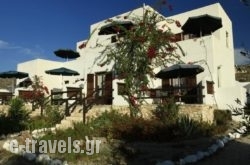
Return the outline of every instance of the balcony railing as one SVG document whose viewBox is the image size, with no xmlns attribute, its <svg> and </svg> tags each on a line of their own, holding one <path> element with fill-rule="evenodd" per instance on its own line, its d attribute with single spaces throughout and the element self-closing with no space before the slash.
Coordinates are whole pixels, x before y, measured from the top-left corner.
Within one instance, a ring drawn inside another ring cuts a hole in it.
<svg viewBox="0 0 250 165">
<path fill-rule="evenodd" d="M 161 88 L 154 89 L 150 89 L 147 91 L 145 91 L 145 96 L 143 97 L 137 98 L 140 99 L 152 99 L 157 101 L 163 101 L 168 98 L 173 98 L 176 102 L 180 101 L 185 103 L 188 104 L 202 104 L 203 102 L 203 98 L 202 91 L 203 87 L 199 85 L 198 85 L 194 87 L 188 87 L 182 86 L 184 87 L 179 87 L 171 86 L 163 89 Z"/>
</svg>

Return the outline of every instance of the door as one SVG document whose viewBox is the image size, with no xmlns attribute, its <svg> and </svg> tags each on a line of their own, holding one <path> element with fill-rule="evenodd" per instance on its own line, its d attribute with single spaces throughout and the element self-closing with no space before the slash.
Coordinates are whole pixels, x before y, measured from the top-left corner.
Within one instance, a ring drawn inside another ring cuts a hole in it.
<svg viewBox="0 0 250 165">
<path fill-rule="evenodd" d="M 94 74 L 88 74 L 87 77 L 87 102 L 88 102 L 94 99 Z"/>
<path fill-rule="evenodd" d="M 99 104 L 108 104 L 108 105 L 112 104 L 112 73 L 110 72 L 98 72 L 100 73 L 96 73 L 96 78 L 95 76 L 96 81 L 95 85 L 96 93 L 96 103 Z"/>
</svg>

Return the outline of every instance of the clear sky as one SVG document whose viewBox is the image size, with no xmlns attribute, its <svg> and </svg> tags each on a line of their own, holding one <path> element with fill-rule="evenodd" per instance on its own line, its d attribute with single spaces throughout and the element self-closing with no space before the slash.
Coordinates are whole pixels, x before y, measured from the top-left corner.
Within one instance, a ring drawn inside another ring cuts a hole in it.
<svg viewBox="0 0 250 165">
<path fill-rule="evenodd" d="M 105 19 L 128 11 L 140 7 L 144 3 L 154 7 L 157 0 L 72 0 L 0 0 L 0 71 L 15 70 L 18 63 L 33 59 L 40 58 L 62 61 L 62 59 L 56 56 L 53 52 L 58 49 L 62 48 L 75 50 L 76 42 L 88 38 L 90 25 Z M 250 7 L 245 6 L 238 0 L 168 0 L 167 2 L 172 5 L 172 10 L 166 5 L 160 12 L 167 16 L 169 16 L 211 4 L 218 2 L 220 3 L 233 22 L 234 40 L 235 49 L 243 47 L 250 50 L 250 36 L 249 32 L 250 26 Z"/>
</svg>

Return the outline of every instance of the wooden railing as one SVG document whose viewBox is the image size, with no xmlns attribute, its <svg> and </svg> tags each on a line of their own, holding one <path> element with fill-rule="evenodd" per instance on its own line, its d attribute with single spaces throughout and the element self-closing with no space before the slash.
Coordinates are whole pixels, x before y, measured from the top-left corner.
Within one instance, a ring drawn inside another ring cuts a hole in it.
<svg viewBox="0 0 250 165">
<path fill-rule="evenodd" d="M 12 94 L 14 93 L 8 92 L 0 92 L 0 104 L 5 104 L 9 102 L 14 95 Z"/>
<path fill-rule="evenodd" d="M 105 91 L 106 89 L 110 89 L 110 86 L 105 86 L 105 88 L 104 89 L 102 88 L 97 88 L 93 90 L 93 92 L 84 97 L 83 98 L 82 105 L 83 103 L 83 112 L 82 110 L 83 116 L 82 115 L 83 119 L 83 122 L 85 125 L 86 121 L 86 114 L 93 106 L 94 105 L 98 103 L 100 96 L 99 98 L 98 94 L 100 90 L 104 90 Z M 112 94 L 110 97 L 106 96 L 104 97 L 109 100 L 113 100 Z"/>
<path fill-rule="evenodd" d="M 77 105 L 80 104 L 81 106 L 83 99 L 82 94 L 82 90 L 80 87 L 79 90 L 59 91 L 51 91 L 50 100 L 50 101 L 52 105 L 60 105 L 65 104 L 65 116 L 69 116 L 74 110 Z M 68 97 L 64 98 L 63 99 L 63 94 L 64 94 L 66 93 Z M 70 101 L 73 101 L 71 104 Z"/>
<path fill-rule="evenodd" d="M 161 88 L 154 89 L 150 89 L 147 91 L 145 91 L 145 96 L 138 98 L 139 99 L 158 99 L 162 101 L 163 100 L 167 98 L 174 98 L 174 99 L 176 102 L 181 101 L 187 104 L 202 104 L 203 102 L 203 100 L 202 89 L 205 87 L 198 85 L 194 87 L 184 87 L 186 86 L 181 87 L 177 87 L 171 86 L 163 89 Z"/>
</svg>

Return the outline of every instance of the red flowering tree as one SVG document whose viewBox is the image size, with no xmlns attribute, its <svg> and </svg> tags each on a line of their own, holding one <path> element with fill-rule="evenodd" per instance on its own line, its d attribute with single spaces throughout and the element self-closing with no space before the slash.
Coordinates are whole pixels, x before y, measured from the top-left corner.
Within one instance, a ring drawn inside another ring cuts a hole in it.
<svg viewBox="0 0 250 165">
<path fill-rule="evenodd" d="M 33 108 L 37 108 L 37 106 L 41 108 L 41 115 L 43 115 L 44 104 L 46 97 L 47 94 L 49 94 L 48 88 L 45 86 L 41 80 L 41 78 L 36 75 L 33 77 L 32 86 L 32 90 L 21 97 L 26 101 L 32 102 L 32 103 L 35 107 Z"/>
<path fill-rule="evenodd" d="M 101 60 L 99 64 L 101 66 L 115 62 L 114 69 L 116 73 L 123 75 L 124 79 L 126 96 L 125 94 L 124 97 L 129 104 L 130 108 L 130 115 L 133 117 L 137 116 L 140 112 L 139 108 L 143 100 L 137 98 L 141 98 L 145 92 L 149 87 L 150 78 L 154 78 L 154 69 L 161 66 L 166 66 L 167 63 L 171 62 L 175 62 L 180 60 L 180 55 L 176 53 L 176 49 L 179 48 L 181 49 L 175 41 L 175 35 L 171 31 L 171 29 L 167 26 L 170 24 L 176 24 L 177 28 L 181 26 L 179 21 L 171 20 L 167 20 L 162 16 L 158 13 L 149 9 L 145 9 L 144 13 L 142 17 L 137 17 L 125 16 L 124 19 L 132 19 L 134 26 L 131 26 L 131 28 L 125 28 L 117 23 L 117 42 L 113 45 L 107 46 L 105 50 L 103 51 Z M 111 22 L 113 20 L 108 20 Z M 115 21 L 112 22 L 115 24 Z"/>
</svg>

